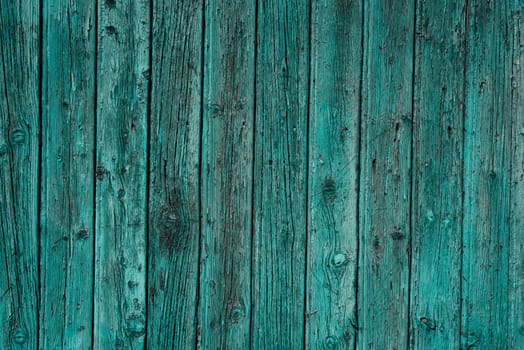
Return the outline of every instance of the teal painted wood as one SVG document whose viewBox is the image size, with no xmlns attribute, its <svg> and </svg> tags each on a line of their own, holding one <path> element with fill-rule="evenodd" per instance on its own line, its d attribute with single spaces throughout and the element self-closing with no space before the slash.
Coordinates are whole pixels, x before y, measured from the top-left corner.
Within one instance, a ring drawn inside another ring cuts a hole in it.
<svg viewBox="0 0 524 350">
<path fill-rule="evenodd" d="M 364 1 L 364 57 L 362 99 L 360 197 L 358 304 L 358 347 L 364 349 L 405 349 L 408 344 L 408 311 L 409 285 L 411 168 L 413 47 L 414 4 L 393 0 Z"/>
<path fill-rule="evenodd" d="M 359 112 L 362 60 L 362 2 L 347 0 L 316 0 L 312 2 L 311 39 L 311 86 L 309 148 L 309 194 L 308 252 L 306 349 L 352 349 L 355 345 L 357 325 L 356 304 L 357 292 L 356 275 L 358 247 L 359 128 Z"/>
<path fill-rule="evenodd" d="M 512 117 L 511 152 L 511 185 L 510 189 L 511 197 L 509 256 L 509 276 L 508 291 L 509 295 L 508 308 L 508 327 L 507 336 L 509 349 L 518 350 L 524 343 L 524 238 L 522 234 L 524 230 L 524 91 L 524 70 L 521 66 L 524 62 L 524 2 L 516 0 L 511 3 L 510 26 L 511 74 L 510 80 L 511 84 L 510 113 Z"/>
<path fill-rule="evenodd" d="M 462 348 L 507 348 L 508 314 L 508 266 L 510 234 L 509 218 L 510 212 L 510 199 L 511 119 L 511 60 L 505 58 L 511 57 L 510 39 L 512 32 L 507 22 L 511 17 L 512 1 L 489 2 L 479 1 L 469 1 L 468 24 L 467 32 L 468 38 L 466 70 L 466 106 L 464 160 L 464 211 L 463 284 Z"/>
<path fill-rule="evenodd" d="M 96 208 L 94 326 L 94 349 L 143 349 L 146 330 L 146 263 L 147 239 L 146 235 L 147 213 L 146 201 L 147 173 L 147 149 L 149 66 L 149 39 L 150 17 L 149 0 L 128 0 L 124 2 L 108 1 L 98 3 L 97 109 L 96 132 Z"/>
<path fill-rule="evenodd" d="M 252 341 L 254 349 L 302 349 L 304 345 L 305 282 L 306 250 L 307 145 L 309 61 L 309 3 L 305 1 L 284 1 L 258 2 L 255 150 L 254 215 L 255 224 L 252 285 L 253 293 L 253 328 Z"/>
<path fill-rule="evenodd" d="M 416 46 L 414 93 L 413 165 L 412 200 L 412 237 L 411 308 L 410 312 L 412 349 L 460 349 L 460 297 L 462 226 L 463 124 L 464 96 L 465 34 L 465 2 L 459 1 L 429 2 L 417 1 Z"/>
<path fill-rule="evenodd" d="M 161 349 L 190 349 L 195 347 L 197 333 L 196 324 L 196 307 L 197 303 L 200 226 L 200 192 L 199 179 L 202 75 L 203 1 L 153 1 L 152 86 L 151 101 L 150 184 L 149 208 L 150 212 L 149 243 L 147 347 L 152 350 Z"/>
<path fill-rule="evenodd" d="M 77 4 L 61 1 L 46 1 L 43 9 L 42 50 L 43 62 L 42 77 L 42 161 L 41 238 L 41 268 L 40 349 L 67 349 L 74 348 L 91 349 L 92 343 L 93 306 L 94 212 L 94 165 L 95 57 L 95 7 L 89 3 Z"/>
<path fill-rule="evenodd" d="M 39 11 L 29 1 L 0 1 L 0 127 L 0 258 L 1 265 L 0 282 L 0 349 L 36 349 L 38 338 L 38 285 L 39 281 L 38 258 L 38 216 L 40 112 L 39 103 Z"/>
<path fill-rule="evenodd" d="M 199 309 L 199 349 L 247 349 L 250 345 L 252 232 L 253 156 L 255 41 L 256 3 L 233 0 L 220 0 L 206 3 L 205 14 L 203 114 L 201 187 L 202 214 L 201 267 Z"/>
</svg>

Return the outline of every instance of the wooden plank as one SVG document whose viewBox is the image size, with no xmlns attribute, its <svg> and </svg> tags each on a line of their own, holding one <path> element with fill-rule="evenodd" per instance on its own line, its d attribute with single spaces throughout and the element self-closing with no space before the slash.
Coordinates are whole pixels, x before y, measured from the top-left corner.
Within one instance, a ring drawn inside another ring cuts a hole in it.
<svg viewBox="0 0 524 350">
<path fill-rule="evenodd" d="M 11 0 L 0 2 L 0 194 L 0 272 L 0 349 L 36 349 L 38 340 L 38 283 L 39 279 L 38 262 L 38 220 L 40 112 L 39 101 L 40 41 L 39 8 L 28 1 Z"/>
<path fill-rule="evenodd" d="M 253 348 L 303 349 L 304 345 L 304 306 L 306 256 L 307 136 L 308 113 L 309 47 L 309 1 L 282 0 L 273 2 L 258 2 L 257 58 L 255 147 L 254 218 L 255 222 L 252 283 L 253 293 L 253 342 Z"/>
<path fill-rule="evenodd" d="M 452 0 L 440 2 L 430 2 L 418 1 L 416 25 L 416 46 L 414 94 L 413 167 L 412 221 L 413 225 L 412 246 L 411 308 L 410 312 L 412 349 L 460 349 L 460 294 L 462 227 L 462 167 L 464 92 L 465 38 L 465 1 Z"/>
<path fill-rule="evenodd" d="M 98 34 L 96 150 L 96 196 L 95 279 L 94 314 L 95 318 L 94 349 L 124 348 L 129 349 L 143 349 L 146 330 L 146 262 L 147 238 L 146 234 L 147 218 L 146 196 L 147 178 L 147 145 L 149 69 L 150 9 L 148 0 L 129 0 L 125 1 L 104 1 L 98 3 Z"/>
<path fill-rule="evenodd" d="M 309 166 L 309 196 L 307 310 L 306 349 L 352 349 L 355 344 L 357 324 L 356 313 L 356 276 L 358 244 L 359 127 L 359 112 L 362 60 L 362 1 L 340 0 L 316 0 L 312 2 L 311 41 L 311 80 Z"/>
<path fill-rule="evenodd" d="M 468 38 L 466 72 L 466 107 L 464 157 L 464 218 L 462 334 L 462 348 L 507 348 L 508 314 L 508 248 L 510 204 L 510 163 L 511 117 L 509 117 L 511 97 L 511 70 L 509 41 L 511 33 L 508 29 L 507 22 L 510 16 L 510 1 L 491 2 L 479 1 L 470 1 L 467 21 L 468 25 L 467 32 Z"/>
<path fill-rule="evenodd" d="M 199 179 L 202 73 L 203 1 L 153 1 L 153 26 L 150 166 L 150 202 L 148 300 L 148 326 L 147 343 L 148 349 L 190 349 L 196 346 L 196 310 L 198 286 L 198 263 L 200 228 L 200 190 Z"/>
<path fill-rule="evenodd" d="M 508 21 L 510 25 L 510 49 L 511 79 L 505 83 L 511 85 L 510 112 L 512 117 L 511 154 L 511 185 L 510 189 L 511 197 L 509 272 L 508 291 L 509 295 L 508 312 L 508 349 L 517 350 L 524 344 L 524 236 L 521 232 L 524 232 L 524 70 L 522 66 L 524 62 L 524 2 L 516 0 L 511 3 L 511 14 Z"/>
<path fill-rule="evenodd" d="M 224 349 L 245 349 L 249 347 L 250 339 L 251 295 L 250 275 L 251 271 L 253 152 L 254 100 L 255 69 L 254 65 L 255 21 L 256 3 L 237 0 L 218 0 L 206 4 L 205 13 L 204 78 L 201 193 L 202 207 L 201 275 L 200 280 L 199 319 L 200 335 L 198 347 L 205 349 L 211 348 Z"/>
<path fill-rule="evenodd" d="M 407 347 L 409 275 L 409 263 L 411 171 L 413 44 L 414 4 L 395 0 L 375 0 L 364 3 L 364 60 L 362 96 L 360 210 L 359 237 L 360 241 L 359 258 L 358 324 L 359 330 L 357 340 L 359 349 L 403 349 Z M 386 324 L 388 331 L 382 331 Z"/>
<path fill-rule="evenodd" d="M 95 7 L 91 4 L 78 4 L 57 0 L 45 2 L 43 10 L 43 82 L 42 101 L 43 105 L 42 126 L 42 182 L 41 225 L 42 229 L 41 280 L 40 347 L 45 349 L 92 348 L 93 299 L 94 213 L 94 140 L 95 38 Z"/>
</svg>

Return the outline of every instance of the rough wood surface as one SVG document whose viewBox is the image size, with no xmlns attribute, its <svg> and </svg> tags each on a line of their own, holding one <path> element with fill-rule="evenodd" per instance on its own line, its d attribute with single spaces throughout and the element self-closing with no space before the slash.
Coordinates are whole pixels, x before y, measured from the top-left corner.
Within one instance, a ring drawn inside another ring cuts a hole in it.
<svg viewBox="0 0 524 350">
<path fill-rule="evenodd" d="M 411 303 L 410 317 L 412 349 L 460 349 L 460 297 L 462 226 L 462 184 L 463 167 L 462 162 L 464 98 L 465 32 L 465 6 L 464 1 L 452 1 L 432 2 L 418 1 L 416 24 L 416 46 L 414 93 L 413 168 L 412 240 Z"/>
<path fill-rule="evenodd" d="M 196 309 L 197 301 L 199 240 L 200 236 L 199 169 L 200 154 L 202 47 L 203 1 L 174 1 L 166 0 L 153 2 L 152 84 L 151 107 L 149 229 L 148 323 L 147 349 L 190 349 L 195 347 L 197 334 Z"/>
<path fill-rule="evenodd" d="M 274 2 L 258 2 L 255 148 L 254 215 L 255 222 L 252 283 L 253 295 L 253 332 L 252 337 L 253 349 L 302 349 L 304 345 L 304 282 L 306 259 L 306 220 L 307 143 L 309 60 L 309 2 L 283 0 Z"/>
<path fill-rule="evenodd" d="M 148 99 L 149 75 L 149 39 L 150 17 L 149 0 L 126 0 L 122 1 L 106 1 L 98 3 L 98 34 L 96 140 L 96 208 L 94 326 L 94 349 L 143 349 L 146 330 L 146 254 L 147 246 L 146 227 L 147 221 L 146 217 Z"/>
<path fill-rule="evenodd" d="M 39 276 L 38 221 L 40 132 L 39 35 L 40 31 L 39 16 L 39 7 L 22 0 L 2 0 L 0 6 L 0 209 L 0 349 L 36 349 L 38 341 L 38 300 Z"/>
<path fill-rule="evenodd" d="M 501 349 L 506 347 L 508 326 L 508 266 L 510 235 L 510 201 L 511 149 L 510 145 L 512 121 L 511 114 L 511 61 L 505 58 L 511 55 L 510 39 L 512 35 L 508 22 L 511 17 L 511 1 L 490 2 L 480 1 L 470 1 L 467 16 L 467 31 L 468 39 L 466 69 L 466 103 L 464 155 L 464 203 L 462 319 L 462 348 Z"/>
<path fill-rule="evenodd" d="M 524 5 L 522 1 L 515 0 L 511 4 L 509 41 L 511 52 L 510 60 L 511 70 L 510 85 L 511 83 L 510 114 L 512 119 L 511 146 L 511 185 L 510 190 L 511 198 L 509 254 L 508 313 L 508 349 L 517 350 L 524 344 L 524 240 L 523 236 L 524 228 L 524 66 Z"/>
<path fill-rule="evenodd" d="M 356 274 L 358 254 L 358 232 L 359 138 L 360 134 L 359 103 L 361 83 L 362 55 L 362 2 L 343 0 L 312 0 L 311 41 L 311 88 L 309 142 L 309 188 L 308 192 L 309 212 L 308 237 L 307 312 L 306 349 L 353 349 L 356 340 L 357 322 L 356 302 L 357 294 Z"/>
<path fill-rule="evenodd" d="M 94 244 L 94 170 L 95 50 L 96 23 L 95 6 L 87 3 L 82 5 L 61 1 L 47 1 L 43 10 L 42 57 L 43 61 L 42 78 L 42 189 L 41 212 L 41 278 L 40 349 L 64 349 L 75 348 L 90 349 L 92 345 Z"/>
<path fill-rule="evenodd" d="M 409 286 L 411 166 L 413 49 L 414 3 L 394 0 L 364 1 L 364 56 L 362 98 L 360 197 L 358 304 L 358 347 L 364 349 L 405 349 L 408 344 L 408 310 Z"/>
<path fill-rule="evenodd" d="M 199 326 L 201 334 L 197 347 L 205 349 L 244 349 L 250 347 L 251 294 L 252 224 L 254 96 L 256 3 L 236 0 L 219 0 L 206 3 L 205 10 L 203 111 L 201 188 L 202 216 L 201 262 L 199 312 Z"/>
<path fill-rule="evenodd" d="M 0 349 L 397 349 L 521 349 L 524 341 L 524 202 L 523 0 L 309 0 L 246 1 L 234 0 L 101 0 L 90 2 L 56 0 L 0 1 Z"/>
</svg>

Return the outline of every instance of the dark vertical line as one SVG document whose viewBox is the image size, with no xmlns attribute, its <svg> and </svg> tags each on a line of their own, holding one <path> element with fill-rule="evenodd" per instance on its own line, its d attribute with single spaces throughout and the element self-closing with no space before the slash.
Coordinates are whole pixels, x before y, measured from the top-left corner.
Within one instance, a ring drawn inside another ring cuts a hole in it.
<svg viewBox="0 0 524 350">
<path fill-rule="evenodd" d="M 467 84 L 466 78 L 467 74 L 468 49 L 469 27 L 469 0 L 465 0 L 464 39 L 463 77 L 463 88 L 462 95 L 463 99 L 462 120 L 462 179 L 461 184 L 462 188 L 461 199 L 461 226 L 460 259 L 459 298 L 459 348 L 462 349 L 462 342 L 461 338 L 463 330 L 463 280 L 464 234 L 465 194 L 465 161 L 464 163 L 465 155 L 465 150 L 466 134 L 465 130 L 467 113 L 466 112 Z"/>
<path fill-rule="evenodd" d="M 38 132 L 37 179 L 37 186 L 38 190 L 37 197 L 37 237 L 38 241 L 37 254 L 37 262 L 38 266 L 37 271 L 38 285 L 36 289 L 37 305 L 36 315 L 37 333 L 36 345 L 38 350 L 40 347 L 40 326 L 41 292 L 42 281 L 41 278 L 41 257 L 42 253 L 41 242 L 41 211 L 42 207 L 41 203 L 42 199 L 42 182 L 43 141 L 42 143 L 43 138 L 42 134 L 43 130 L 42 122 L 43 122 L 43 45 L 43 0 L 39 0 L 39 54 L 38 63 L 39 67 L 38 72 L 38 77 L 39 81 L 38 92 L 39 97 L 38 104 L 38 118 Z"/>
<path fill-rule="evenodd" d="M 412 66 L 412 80 L 411 103 L 411 134 L 410 157 L 410 188 L 409 217 L 410 229 L 408 245 L 409 249 L 408 283 L 407 308 L 407 334 L 408 338 L 406 344 L 407 344 L 406 348 L 409 349 L 412 342 L 411 321 L 411 297 L 412 275 L 412 269 L 413 249 L 412 245 L 414 228 L 413 207 L 414 198 L 416 194 L 414 188 L 414 164 L 415 158 L 414 153 L 414 146 L 415 142 L 414 138 L 415 112 L 415 101 L 416 79 L 416 67 L 417 47 L 416 43 L 417 35 L 417 0 L 414 0 L 413 5 L 414 5 L 413 32 Z"/>
<path fill-rule="evenodd" d="M 308 77 L 307 81 L 308 89 L 307 112 L 306 135 L 306 139 L 307 143 L 306 148 L 306 158 L 305 195 L 305 221 L 306 219 L 305 228 L 305 253 L 304 284 L 303 309 L 304 307 L 303 318 L 303 349 L 306 350 L 307 342 L 308 303 L 308 266 L 309 246 L 308 242 L 309 238 L 309 183 L 310 141 L 310 130 L 311 108 L 311 97 L 313 90 L 311 85 L 312 66 L 311 62 L 312 56 L 312 44 L 313 22 L 313 0 L 309 0 L 308 37 Z"/>
<path fill-rule="evenodd" d="M 358 307 L 359 285 L 360 241 L 360 208 L 361 202 L 360 197 L 361 183 L 361 166 L 362 132 L 361 128 L 362 122 L 362 102 L 363 86 L 364 64 L 364 31 L 365 1 L 363 0 L 361 2 L 361 55 L 360 68 L 359 91 L 358 114 L 357 118 L 358 128 L 357 142 L 358 142 L 357 166 L 356 173 L 357 171 L 356 188 L 357 195 L 356 214 L 356 229 L 357 239 L 356 254 L 355 283 L 354 282 L 355 290 L 355 306 L 354 317 L 355 321 L 352 327 L 355 327 L 354 346 L 354 350 L 357 350 L 357 342 L 359 327 Z"/>
<path fill-rule="evenodd" d="M 257 105 L 257 85 L 258 71 L 257 67 L 258 61 L 258 41 L 259 19 L 259 1 L 255 0 L 255 25 L 254 48 L 254 73 L 253 90 L 254 96 L 253 107 L 253 124 L 252 147 L 253 152 L 252 165 L 252 186 L 251 190 L 252 194 L 251 199 L 251 254 L 250 277 L 250 323 L 249 327 L 250 331 L 249 340 L 249 349 L 253 350 L 254 324 L 254 309 L 255 305 L 254 300 L 254 268 L 256 260 L 255 254 L 256 252 L 255 248 L 256 240 L 255 231 L 256 227 L 255 188 L 256 183 L 255 180 L 256 143 Z"/>
<path fill-rule="evenodd" d="M 97 238 L 96 221 L 96 206 L 97 180 L 96 176 L 97 162 L 97 112 L 98 90 L 97 86 L 98 82 L 98 29 L 99 25 L 98 20 L 98 1 L 94 1 L 95 6 L 94 13 L 95 17 L 94 21 L 95 25 L 94 52 L 95 52 L 94 59 L 94 91 L 93 130 L 93 167 L 93 185 L 94 189 L 93 198 L 93 240 L 92 285 L 93 294 L 92 307 L 92 326 L 91 330 L 92 334 L 92 349 L 95 349 L 95 328 L 96 322 L 95 318 L 96 294 L 96 242 Z"/>
<path fill-rule="evenodd" d="M 153 59 L 153 18 L 154 13 L 153 8 L 154 4 L 154 0 L 149 0 L 149 55 L 148 70 L 149 68 L 148 83 L 147 110 L 147 115 L 146 119 L 147 123 L 146 128 L 146 173 L 145 216 L 146 221 L 145 232 L 146 236 L 145 243 L 145 250 L 146 254 L 145 263 L 145 296 L 146 300 L 145 305 L 145 321 L 144 349 L 148 348 L 147 341 L 148 343 L 149 307 L 148 299 L 149 287 L 149 257 L 150 209 L 150 170 L 151 156 L 150 152 L 151 134 L 152 96 L 152 81 L 153 69 L 152 65 Z"/>
<path fill-rule="evenodd" d="M 204 107 L 205 109 L 204 88 L 205 56 L 206 34 L 206 20 L 205 22 L 206 13 L 205 9 L 206 5 L 206 1 L 202 0 L 202 6 L 201 13 L 202 17 L 200 62 L 201 63 L 200 82 L 200 98 L 201 108 L 200 112 L 199 141 L 198 182 L 198 189 L 199 195 L 198 200 L 199 222 L 198 252 L 197 273 L 197 284 L 195 312 L 195 349 L 199 348 L 200 325 L 199 312 L 200 312 L 201 274 L 202 246 L 203 227 L 202 222 L 203 217 L 202 206 L 202 191 L 203 177 L 202 173 L 203 153 L 203 149 Z"/>
</svg>

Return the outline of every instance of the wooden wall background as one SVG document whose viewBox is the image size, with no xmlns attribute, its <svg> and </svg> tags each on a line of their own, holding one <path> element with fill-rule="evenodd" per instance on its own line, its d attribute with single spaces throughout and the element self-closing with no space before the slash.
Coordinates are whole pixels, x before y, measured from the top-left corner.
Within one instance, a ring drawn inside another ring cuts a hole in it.
<svg viewBox="0 0 524 350">
<path fill-rule="evenodd" d="M 524 2 L 520 0 L 113 0 L 0 0 L 0 349 L 524 349 Z"/>
</svg>

